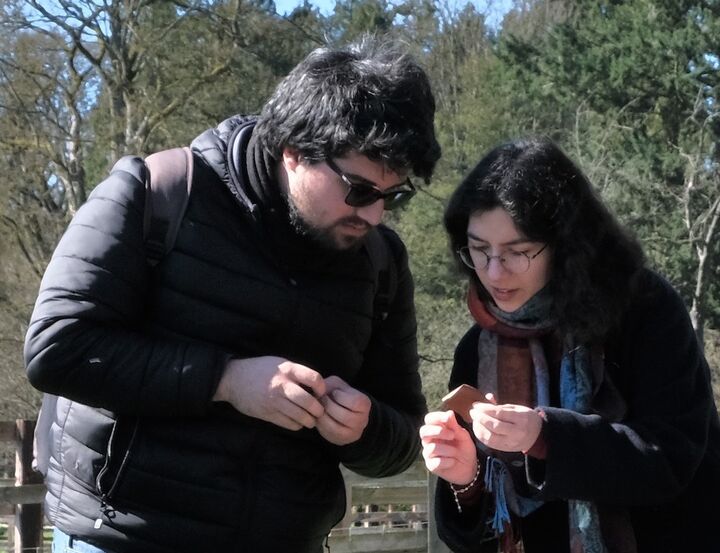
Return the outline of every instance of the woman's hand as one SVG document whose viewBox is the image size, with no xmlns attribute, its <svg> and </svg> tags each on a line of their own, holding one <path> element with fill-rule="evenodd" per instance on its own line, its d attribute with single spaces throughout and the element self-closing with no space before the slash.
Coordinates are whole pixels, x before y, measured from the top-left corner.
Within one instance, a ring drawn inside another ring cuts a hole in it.
<svg viewBox="0 0 720 553">
<path fill-rule="evenodd" d="M 510 404 L 496 405 L 490 393 L 488 399 L 493 403 L 476 402 L 470 411 L 470 415 L 473 421 L 473 431 L 478 440 L 492 449 L 508 452 L 527 452 L 535 443 L 541 431 L 543 420 L 540 414 L 531 408 L 520 405 Z"/>
<path fill-rule="evenodd" d="M 422 454 L 429 471 L 449 482 L 460 486 L 465 485 L 472 481 L 477 472 L 477 452 L 472 436 L 457 421 L 453 411 L 431 412 L 425 416 L 425 423 L 420 429 L 420 435 L 423 447 Z"/>
</svg>

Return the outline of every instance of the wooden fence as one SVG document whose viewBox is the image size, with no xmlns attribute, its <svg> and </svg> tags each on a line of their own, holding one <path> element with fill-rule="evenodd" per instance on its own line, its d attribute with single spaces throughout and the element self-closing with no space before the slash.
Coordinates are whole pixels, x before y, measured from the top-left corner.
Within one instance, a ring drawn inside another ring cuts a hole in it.
<svg viewBox="0 0 720 553">
<path fill-rule="evenodd" d="M 347 505 L 345 518 L 331 531 L 328 544 L 332 553 L 450 553 L 449 549 L 439 540 L 436 533 L 432 506 L 434 499 L 434 479 L 430 477 L 422 462 L 417 462 L 405 472 L 395 476 L 379 479 L 369 479 L 343 469 L 346 491 Z"/>
<path fill-rule="evenodd" d="M 0 516 L 9 518 L 8 541 L 14 544 L 14 553 L 33 551 L 43 552 L 43 522 L 42 501 L 45 491 L 41 475 L 32 469 L 34 421 L 18 420 L 14 422 L 0 422 L 0 442 L 15 442 L 15 476 L 13 484 L 0 486 Z"/>
<path fill-rule="evenodd" d="M 332 530 L 328 542 L 331 553 L 449 553 L 449 549 L 437 539 L 432 512 L 434 484 L 421 461 L 402 474 L 382 479 L 369 479 L 343 469 L 346 489 L 347 507 L 345 518 Z M 34 421 L 18 420 L 14 422 L 0 422 L 0 442 L 14 442 L 16 451 L 14 482 L 0 482 L 0 517 L 8 521 L 8 541 L 13 544 L 14 553 L 43 552 L 42 534 L 43 522 L 42 502 L 45 489 L 39 474 L 32 470 Z"/>
</svg>

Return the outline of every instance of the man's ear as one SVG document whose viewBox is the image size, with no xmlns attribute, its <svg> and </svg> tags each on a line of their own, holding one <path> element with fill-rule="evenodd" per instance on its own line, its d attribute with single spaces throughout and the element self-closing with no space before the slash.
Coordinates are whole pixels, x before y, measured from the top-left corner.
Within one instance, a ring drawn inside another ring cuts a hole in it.
<svg viewBox="0 0 720 553">
<path fill-rule="evenodd" d="M 282 152 L 282 160 L 284 166 L 288 172 L 294 172 L 297 167 L 301 161 L 301 155 L 297 150 L 290 148 L 285 147 Z"/>
</svg>

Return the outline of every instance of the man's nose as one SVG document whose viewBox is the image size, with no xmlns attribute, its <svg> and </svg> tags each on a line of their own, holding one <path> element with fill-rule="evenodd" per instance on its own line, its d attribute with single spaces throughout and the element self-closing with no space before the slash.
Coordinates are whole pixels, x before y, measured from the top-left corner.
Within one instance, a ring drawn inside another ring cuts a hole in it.
<svg viewBox="0 0 720 553">
<path fill-rule="evenodd" d="M 357 216 L 373 227 L 378 225 L 382 220 L 384 209 L 384 201 L 380 199 L 379 200 L 369 205 L 357 208 Z"/>
</svg>

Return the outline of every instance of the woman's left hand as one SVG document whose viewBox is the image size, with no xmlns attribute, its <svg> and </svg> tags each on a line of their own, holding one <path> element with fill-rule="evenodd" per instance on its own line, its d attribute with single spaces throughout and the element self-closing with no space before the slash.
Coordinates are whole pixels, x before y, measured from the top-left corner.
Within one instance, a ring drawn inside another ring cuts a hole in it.
<svg viewBox="0 0 720 553">
<path fill-rule="evenodd" d="M 527 452 L 535 443 L 541 431 L 543 420 L 538 412 L 528 407 L 512 404 L 497 405 L 493 403 L 478 402 L 473 404 L 470 414 L 473 421 L 473 431 L 478 440 L 492 449 L 508 452 Z"/>
</svg>

